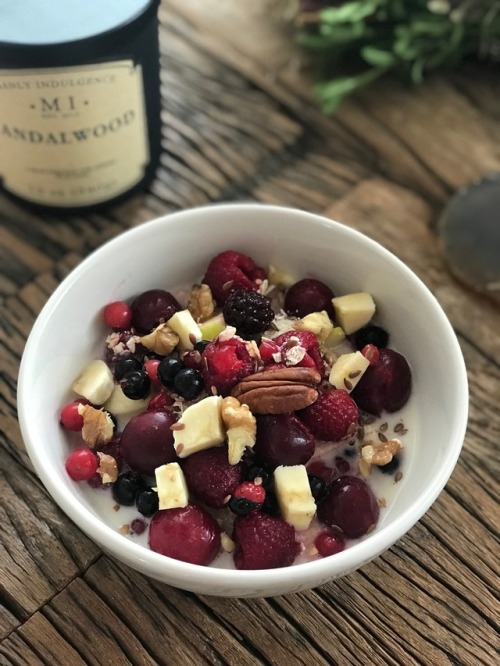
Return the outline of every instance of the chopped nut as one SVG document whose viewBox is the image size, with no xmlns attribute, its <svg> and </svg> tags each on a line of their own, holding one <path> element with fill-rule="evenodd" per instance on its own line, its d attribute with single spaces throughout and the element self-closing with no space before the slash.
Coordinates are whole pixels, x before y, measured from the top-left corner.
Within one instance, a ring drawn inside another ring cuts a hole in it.
<svg viewBox="0 0 500 666">
<path fill-rule="evenodd" d="M 403 446 L 402 442 L 398 439 L 395 438 L 384 442 L 370 442 L 361 448 L 361 457 L 366 463 L 381 466 L 385 465 L 391 462 L 393 457 Z"/>
<path fill-rule="evenodd" d="M 205 321 L 211 317 L 215 311 L 215 302 L 212 295 L 212 291 L 208 285 L 209 284 L 195 284 L 191 290 L 191 293 L 189 294 L 188 307 L 189 312 L 193 315 L 193 319 L 197 322 Z"/>
<path fill-rule="evenodd" d="M 234 551 L 236 547 L 234 541 L 230 538 L 226 532 L 222 532 L 221 535 L 221 542 L 222 548 L 225 552 L 230 553 L 234 552 Z"/>
<path fill-rule="evenodd" d="M 97 452 L 99 460 L 99 465 L 97 471 L 101 477 L 102 483 L 113 483 L 117 480 L 118 476 L 118 468 L 116 459 L 112 456 L 101 452 Z"/>
<path fill-rule="evenodd" d="M 385 498 L 379 498 L 377 501 L 379 508 L 385 508 L 387 507 L 387 503 Z"/>
<path fill-rule="evenodd" d="M 222 402 L 221 416 L 225 427 L 227 431 L 228 445 L 228 460 L 231 465 L 235 465 L 240 461 L 245 449 L 254 446 L 256 439 L 256 419 L 246 404 L 241 404 L 235 397 L 225 397 Z"/>
<path fill-rule="evenodd" d="M 394 478 L 394 482 L 397 483 L 403 478 L 403 474 L 400 470 L 398 471 L 397 471 Z"/>
<path fill-rule="evenodd" d="M 165 323 L 163 323 L 158 326 L 149 334 L 138 338 L 139 342 L 148 349 L 160 355 L 167 355 L 171 353 L 179 343 L 179 336 Z"/>
<path fill-rule="evenodd" d="M 285 364 L 290 366 L 294 366 L 301 362 L 304 358 L 306 354 L 306 349 L 300 345 L 294 345 L 284 351 L 284 358 Z"/>
<path fill-rule="evenodd" d="M 359 460 L 359 471 L 361 475 L 363 478 L 367 478 L 370 476 L 371 472 L 372 465 L 364 460 L 365 459 L 361 458 Z"/>
<path fill-rule="evenodd" d="M 120 526 L 118 530 L 120 534 L 125 535 L 129 534 L 130 532 L 130 526 L 129 524 L 125 524 L 121 526 Z"/>
<path fill-rule="evenodd" d="M 113 436 L 114 430 L 114 424 L 109 413 L 104 410 L 95 408 L 90 405 L 85 405 L 81 404 L 77 410 L 83 418 L 82 437 L 85 442 L 90 448 L 94 448 L 97 444 L 105 444 L 110 441 Z"/>
</svg>

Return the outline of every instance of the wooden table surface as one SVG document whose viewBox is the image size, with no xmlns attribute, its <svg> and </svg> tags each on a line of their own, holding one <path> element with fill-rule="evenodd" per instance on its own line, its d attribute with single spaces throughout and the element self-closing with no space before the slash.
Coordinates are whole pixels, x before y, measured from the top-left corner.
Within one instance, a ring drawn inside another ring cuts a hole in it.
<svg viewBox="0 0 500 666">
<path fill-rule="evenodd" d="M 323 117 L 310 93 L 310 82 L 276 1 L 165 0 L 160 9 L 164 129 L 161 167 L 150 190 L 105 213 L 59 218 L 31 213 L 2 197 L 0 201 L 0 549 L 0 664 L 8 664 L 256 664 L 495 664 L 498 653 L 498 498 L 500 423 L 500 316 L 498 305 L 469 291 L 450 276 L 442 260 L 434 225 L 444 204 L 456 189 L 487 173 L 500 170 L 500 82 L 497 73 L 472 65 L 450 76 L 434 76 L 416 91 L 390 79 L 345 102 L 333 119 Z M 151 581 L 109 558 L 76 528 L 50 498 L 34 474 L 22 442 L 16 418 L 16 378 L 23 347 L 37 313 L 59 282 L 86 254 L 121 231 L 161 214 L 211 201 L 250 200 L 294 206 L 334 217 L 378 240 L 408 264 L 435 293 L 454 326 L 466 360 L 471 392 L 469 428 L 459 463 L 439 499 L 417 525 L 388 552 L 356 573 L 312 591 L 271 599 L 237 600 L 194 595 Z"/>
</svg>

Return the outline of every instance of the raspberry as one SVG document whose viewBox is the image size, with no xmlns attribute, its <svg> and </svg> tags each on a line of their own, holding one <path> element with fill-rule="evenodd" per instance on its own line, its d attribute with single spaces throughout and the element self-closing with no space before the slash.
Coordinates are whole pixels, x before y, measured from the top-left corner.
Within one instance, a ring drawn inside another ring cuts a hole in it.
<svg viewBox="0 0 500 666">
<path fill-rule="evenodd" d="M 295 531 L 292 526 L 280 519 L 260 512 L 253 512 L 248 515 L 237 517 L 234 523 L 233 539 L 236 543 L 236 550 L 234 554 L 234 561 L 237 569 L 267 569 L 290 566 L 300 551 L 300 546 L 295 540 Z"/>
<path fill-rule="evenodd" d="M 326 310 L 329 316 L 334 319 L 334 312 L 332 302 L 334 294 L 328 286 L 318 280 L 310 278 L 306 278 L 299 281 L 290 287 L 286 294 L 284 302 L 284 308 L 288 315 L 303 317 L 311 313 Z"/>
<path fill-rule="evenodd" d="M 322 358 L 318 341 L 316 337 L 312 332 L 304 331 L 287 331 L 272 340 L 278 346 L 282 356 L 282 361 L 286 366 L 295 365 L 302 367 L 316 367 L 322 377 L 325 372 L 325 365 Z M 292 362 L 294 354 L 293 346 L 301 346 L 306 352 L 302 359 L 298 363 Z M 298 340 L 298 344 L 294 339 Z"/>
<path fill-rule="evenodd" d="M 382 411 L 395 412 L 402 408 L 410 396 L 412 383 L 411 371 L 407 361 L 402 355 L 391 349 L 379 348 L 379 360 L 374 364 L 368 367 L 352 394 L 360 408 L 371 414 L 380 415 Z"/>
<path fill-rule="evenodd" d="M 263 295 L 254 291 L 242 290 L 238 291 L 233 291 L 228 297 L 223 307 L 223 315 L 226 323 L 236 328 L 238 333 L 245 335 L 251 335 L 265 331 L 267 329 L 274 318 L 274 312 L 271 306 L 270 299 Z"/>
<path fill-rule="evenodd" d="M 193 493 L 209 507 L 218 508 L 224 507 L 227 498 L 244 479 L 244 464 L 230 465 L 228 461 L 228 450 L 226 446 L 203 450 L 193 454 L 186 458 L 182 465 L 189 490 Z"/>
<path fill-rule="evenodd" d="M 208 284 L 217 303 L 222 307 L 231 291 L 243 290 L 250 290 L 257 291 L 259 285 L 256 282 L 257 279 L 262 280 L 266 278 L 266 273 L 263 269 L 258 267 L 250 257 L 234 251 L 229 250 L 219 254 L 211 260 L 203 279 L 203 283 Z"/>
<path fill-rule="evenodd" d="M 340 441 L 346 437 L 353 423 L 356 427 L 359 415 L 357 405 L 347 392 L 342 390 L 327 390 L 319 396 L 315 403 L 298 412 L 298 415 L 318 439 L 336 442 Z"/>
<path fill-rule="evenodd" d="M 214 559 L 220 550 L 221 542 L 220 536 L 221 530 L 216 520 L 203 508 L 194 504 L 188 504 L 186 507 L 157 511 L 152 518 L 149 530 L 149 545 L 152 550 L 166 556 L 182 561 L 194 564 L 207 565 Z"/>
<path fill-rule="evenodd" d="M 256 371 L 256 363 L 249 354 L 246 344 L 236 336 L 222 342 L 217 339 L 208 345 L 202 354 L 202 360 L 201 369 L 206 391 L 212 393 L 213 386 L 221 396 L 228 395 L 232 388 L 246 376 Z"/>
</svg>

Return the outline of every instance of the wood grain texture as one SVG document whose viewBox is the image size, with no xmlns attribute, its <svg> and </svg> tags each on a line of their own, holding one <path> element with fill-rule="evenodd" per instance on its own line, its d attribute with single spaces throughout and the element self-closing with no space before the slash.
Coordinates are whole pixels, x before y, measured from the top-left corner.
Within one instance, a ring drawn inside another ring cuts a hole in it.
<svg viewBox="0 0 500 666">
<path fill-rule="evenodd" d="M 311 95 L 311 72 L 306 57 L 297 50 L 279 4 L 270 0 L 237 3 L 230 0 L 163 0 L 160 11 L 161 22 L 163 125 L 161 166 L 149 190 L 103 213 L 74 216 L 39 215 L 0 196 L 0 559 L 0 665 L 65 664 L 229 664 L 492 665 L 498 663 L 499 565 L 498 527 L 500 410 L 500 315 L 498 306 L 456 283 L 444 265 L 434 227 L 443 204 L 455 189 L 500 166 L 500 85 L 496 73 L 472 64 L 448 77 L 436 76 L 414 91 L 391 78 L 345 102 L 333 118 L 323 117 Z M 275 599 L 222 599 L 188 593 L 151 581 L 106 556 L 78 530 L 54 504 L 35 476 L 20 437 L 16 411 L 16 382 L 21 355 L 35 317 L 58 284 L 89 252 L 125 229 L 174 210 L 215 201 L 254 200 L 322 212 L 375 238 L 402 259 L 434 292 L 455 328 L 467 365 L 471 396 L 469 426 L 461 457 L 449 483 L 429 512 L 388 552 L 359 571 L 314 590 Z"/>
</svg>

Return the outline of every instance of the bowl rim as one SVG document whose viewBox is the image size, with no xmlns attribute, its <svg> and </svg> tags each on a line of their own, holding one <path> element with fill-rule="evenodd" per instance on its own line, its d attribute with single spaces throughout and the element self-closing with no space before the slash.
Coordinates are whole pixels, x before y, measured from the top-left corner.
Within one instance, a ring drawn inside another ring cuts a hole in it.
<svg viewBox="0 0 500 666">
<path fill-rule="evenodd" d="M 418 276 L 402 261 L 379 243 L 357 230 L 324 216 L 285 206 L 262 204 L 257 202 L 241 203 L 229 203 L 208 204 L 166 214 L 123 231 L 94 250 L 74 268 L 58 286 L 49 298 L 36 319 L 25 346 L 20 365 L 17 394 L 20 429 L 26 449 L 38 476 L 57 504 L 79 528 L 104 549 L 132 566 L 140 562 L 153 577 L 174 579 L 181 588 L 184 581 L 192 587 L 209 583 L 213 587 L 235 587 L 251 590 L 253 586 L 289 587 L 290 581 L 302 581 L 301 585 L 318 580 L 327 580 L 354 570 L 391 546 L 419 521 L 443 490 L 457 462 L 464 440 L 468 417 L 468 386 L 465 362 L 452 326 L 436 298 Z M 36 446 L 36 431 L 29 419 L 30 381 L 31 368 L 36 360 L 36 344 L 52 314 L 68 290 L 92 265 L 113 248 L 115 253 L 122 244 L 139 243 L 142 235 L 148 235 L 156 228 L 175 224 L 179 221 L 199 216 L 217 208 L 229 208 L 235 213 L 256 209 L 272 214 L 293 216 L 313 224 L 331 227 L 341 234 L 363 243 L 387 259 L 426 295 L 447 334 L 447 344 L 458 380 L 456 390 L 458 418 L 454 421 L 449 437 L 451 443 L 432 481 L 414 503 L 399 516 L 380 529 L 335 556 L 275 569 L 237 570 L 195 565 L 166 557 L 124 537 L 102 521 L 97 521 L 91 511 L 82 504 L 76 495 L 58 485 L 56 476 L 52 476 L 43 457 L 43 447 Z"/>
</svg>

